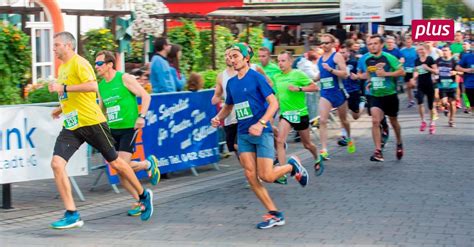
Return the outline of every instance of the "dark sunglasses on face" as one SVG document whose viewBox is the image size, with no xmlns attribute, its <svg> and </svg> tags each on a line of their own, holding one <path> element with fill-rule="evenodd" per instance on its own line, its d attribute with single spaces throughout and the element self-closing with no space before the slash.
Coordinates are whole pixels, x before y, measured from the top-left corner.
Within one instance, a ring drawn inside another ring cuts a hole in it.
<svg viewBox="0 0 474 247">
<path fill-rule="evenodd" d="M 105 62 L 105 61 L 99 61 L 95 62 L 95 65 L 97 66 L 101 66 L 106 63 Z"/>
<path fill-rule="evenodd" d="M 323 45 L 331 44 L 333 42 L 321 42 L 322 46 Z"/>
</svg>

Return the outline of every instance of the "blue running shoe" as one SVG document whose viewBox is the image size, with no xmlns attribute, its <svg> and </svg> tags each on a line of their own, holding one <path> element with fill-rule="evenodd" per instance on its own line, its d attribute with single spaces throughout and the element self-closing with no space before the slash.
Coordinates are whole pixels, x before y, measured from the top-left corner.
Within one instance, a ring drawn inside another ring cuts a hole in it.
<svg viewBox="0 0 474 247">
<path fill-rule="evenodd" d="M 81 220 L 80 215 L 77 211 L 73 213 L 69 213 L 66 211 L 63 218 L 51 224 L 50 227 L 54 229 L 65 229 L 78 228 L 83 226 L 84 222 Z"/>
<path fill-rule="evenodd" d="M 141 214 L 141 219 L 142 221 L 146 221 L 150 219 L 153 213 L 153 192 L 149 189 L 145 189 L 144 194 L 145 198 L 139 201 L 144 205 L 145 209 Z"/>
<path fill-rule="evenodd" d="M 151 155 L 146 159 L 151 163 L 150 171 L 151 173 L 151 183 L 152 185 L 156 185 L 160 181 L 161 175 L 160 171 L 158 167 L 158 161 L 156 157 L 157 156 Z"/>
<path fill-rule="evenodd" d="M 128 216 L 140 216 L 142 212 L 145 209 L 143 205 L 139 202 L 133 204 L 133 208 L 127 211 Z"/>
<path fill-rule="evenodd" d="M 257 223 L 257 228 L 260 229 L 267 229 L 276 226 L 283 226 L 285 223 L 283 213 L 279 212 L 277 215 L 273 215 L 269 213 L 264 215 L 264 217 L 263 215 L 264 221 L 258 224 Z"/>
<path fill-rule="evenodd" d="M 309 180 L 308 172 L 307 171 L 301 164 L 300 160 L 295 156 L 291 156 L 289 160 L 288 161 L 289 164 L 293 166 L 293 170 L 291 173 L 291 175 L 295 177 L 295 179 L 299 182 L 302 187 L 304 187 L 308 184 Z"/>
</svg>

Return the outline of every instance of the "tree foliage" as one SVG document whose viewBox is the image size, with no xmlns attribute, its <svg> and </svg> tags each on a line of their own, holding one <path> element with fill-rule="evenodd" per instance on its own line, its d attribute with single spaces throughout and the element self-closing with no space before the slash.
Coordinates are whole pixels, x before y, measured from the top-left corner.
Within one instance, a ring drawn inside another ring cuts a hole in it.
<svg viewBox="0 0 474 247">
<path fill-rule="evenodd" d="M 470 17 L 474 16 L 474 10 L 470 9 L 462 0 L 423 0 L 423 18 L 429 19 L 432 18 L 437 18 L 456 19 L 459 17 Z"/>
<path fill-rule="evenodd" d="M 182 55 L 180 63 L 181 70 L 188 74 L 192 71 L 196 71 L 199 69 L 202 56 L 200 48 L 200 37 L 199 32 L 194 22 L 189 20 L 181 19 L 179 20 L 184 24 L 181 26 L 175 27 L 169 30 L 168 35 L 170 42 L 174 44 L 178 44 L 182 46 Z"/>
<path fill-rule="evenodd" d="M 96 54 L 101 51 L 104 50 L 115 52 L 118 47 L 116 43 L 113 35 L 109 29 L 93 29 L 88 31 L 85 35 L 84 54 L 86 59 L 93 65 L 95 62 Z"/>
<path fill-rule="evenodd" d="M 0 23 L 0 105 L 22 103 L 21 93 L 21 89 L 27 82 L 31 75 L 31 50 L 29 44 L 29 37 L 24 33 L 22 31 L 11 25 L 5 25 Z"/>
<path fill-rule="evenodd" d="M 228 28 L 221 26 L 215 26 L 215 43 L 216 47 L 215 51 L 216 57 L 216 66 L 219 71 L 225 69 L 226 66 L 224 57 L 225 49 L 231 45 L 235 42 L 234 38 L 231 32 Z M 200 64 L 200 70 L 206 70 L 212 68 L 212 49 L 211 34 L 211 30 L 203 30 L 200 32 L 201 44 L 200 49 L 203 55 Z"/>
</svg>

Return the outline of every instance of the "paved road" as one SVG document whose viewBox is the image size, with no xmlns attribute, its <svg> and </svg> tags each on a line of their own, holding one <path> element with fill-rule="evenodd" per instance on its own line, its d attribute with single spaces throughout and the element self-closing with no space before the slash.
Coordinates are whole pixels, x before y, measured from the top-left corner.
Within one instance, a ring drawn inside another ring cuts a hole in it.
<svg viewBox="0 0 474 247">
<path fill-rule="evenodd" d="M 395 144 L 392 136 L 386 150 L 384 163 L 373 163 L 368 160 L 373 148 L 370 130 L 370 118 L 364 117 L 354 125 L 357 150 L 355 154 L 347 154 L 344 148 L 331 147 L 333 159 L 326 163 L 326 170 L 323 176 L 317 178 L 312 176 L 308 188 L 302 188 L 293 180 L 286 186 L 268 185 L 271 194 L 287 219 L 286 226 L 263 230 L 254 229 L 264 210 L 251 191 L 245 186 L 244 178 L 234 158 L 224 160 L 222 171 L 208 171 L 201 177 L 180 176 L 166 181 L 155 189 L 155 214 L 151 221 L 143 223 L 137 218 L 132 218 L 125 215 L 129 200 L 125 194 L 115 195 L 107 187 L 103 187 L 97 192 L 87 192 L 88 202 L 79 204 L 86 225 L 79 230 L 57 231 L 46 228 L 48 223 L 60 215 L 61 202 L 55 198 L 54 185 L 33 183 L 22 185 L 27 189 L 16 194 L 17 210 L 0 211 L 0 246 L 128 246 L 132 245 L 153 246 L 159 245 L 188 246 L 381 246 L 474 246 L 474 117 L 460 113 L 456 128 L 447 128 L 447 120 L 443 115 L 438 122 L 438 132 L 434 135 L 418 132 L 419 123 L 415 109 L 404 109 L 401 114 L 405 152 L 403 160 L 397 161 L 395 157 Z M 290 152 L 300 154 L 307 168 L 311 169 L 311 160 L 308 152 L 304 151 L 299 143 L 290 143 Z M 37 196 L 28 196 L 36 188 L 42 192 Z"/>
</svg>

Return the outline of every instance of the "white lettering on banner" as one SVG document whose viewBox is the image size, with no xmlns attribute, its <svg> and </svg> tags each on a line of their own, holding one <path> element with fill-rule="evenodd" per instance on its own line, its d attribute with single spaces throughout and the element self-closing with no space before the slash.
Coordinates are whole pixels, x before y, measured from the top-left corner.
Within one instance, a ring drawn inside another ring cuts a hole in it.
<svg viewBox="0 0 474 247">
<path fill-rule="evenodd" d="M 62 121 L 58 120 L 52 120 L 50 116 L 52 108 L 48 107 L 28 106 L 0 108 L 0 149 L 0 184 L 11 183 L 44 179 L 50 179 L 54 177 L 50 164 L 56 139 L 62 128 Z M 87 152 L 86 147 L 84 144 L 70 160 L 70 165 L 67 166 L 68 174 L 72 176 L 87 175 Z"/>
<path fill-rule="evenodd" d="M 196 141 L 200 141 L 204 139 L 208 136 L 216 132 L 217 130 L 217 128 L 213 128 L 212 126 L 203 126 L 199 128 L 193 130 L 192 135 L 193 133 L 193 140 Z"/>
<path fill-rule="evenodd" d="M 168 131 L 166 129 L 160 128 L 159 127 L 158 134 L 158 146 L 162 146 L 164 140 L 168 138 L 169 136 Z"/>
<path fill-rule="evenodd" d="M 189 98 L 185 98 L 187 99 L 179 99 L 178 103 L 173 104 L 173 106 L 167 108 L 165 104 L 160 105 L 159 108 L 159 113 L 161 114 L 159 118 L 159 120 L 164 120 L 168 118 L 173 119 L 174 115 L 175 114 L 189 108 Z"/>
<path fill-rule="evenodd" d="M 154 112 L 153 110 L 149 110 L 146 115 L 146 125 L 149 126 L 152 124 L 156 123 L 157 121 L 157 116 Z"/>
<path fill-rule="evenodd" d="M 191 121 L 187 119 L 183 119 L 179 124 L 175 124 L 175 121 L 173 120 L 170 122 L 168 126 L 171 131 L 171 136 L 169 137 L 173 138 L 175 134 L 176 134 L 184 130 L 185 130 L 193 125 Z"/>
<path fill-rule="evenodd" d="M 192 116 L 194 118 L 194 122 L 192 123 L 197 124 L 202 121 L 206 119 L 206 112 L 200 112 L 200 110 L 195 110 L 191 113 L 191 118 Z"/>
<path fill-rule="evenodd" d="M 192 144 L 192 140 L 190 137 L 188 138 L 182 142 L 181 143 L 181 147 L 180 145 L 181 150 L 183 150 L 191 146 Z"/>
<path fill-rule="evenodd" d="M 160 158 L 159 161 L 159 167 L 167 166 L 170 165 L 174 165 L 185 162 L 211 157 L 219 154 L 219 149 L 217 146 L 216 148 L 212 148 L 204 149 L 199 151 L 184 153 L 181 154 L 168 156 L 168 158 Z"/>
</svg>

